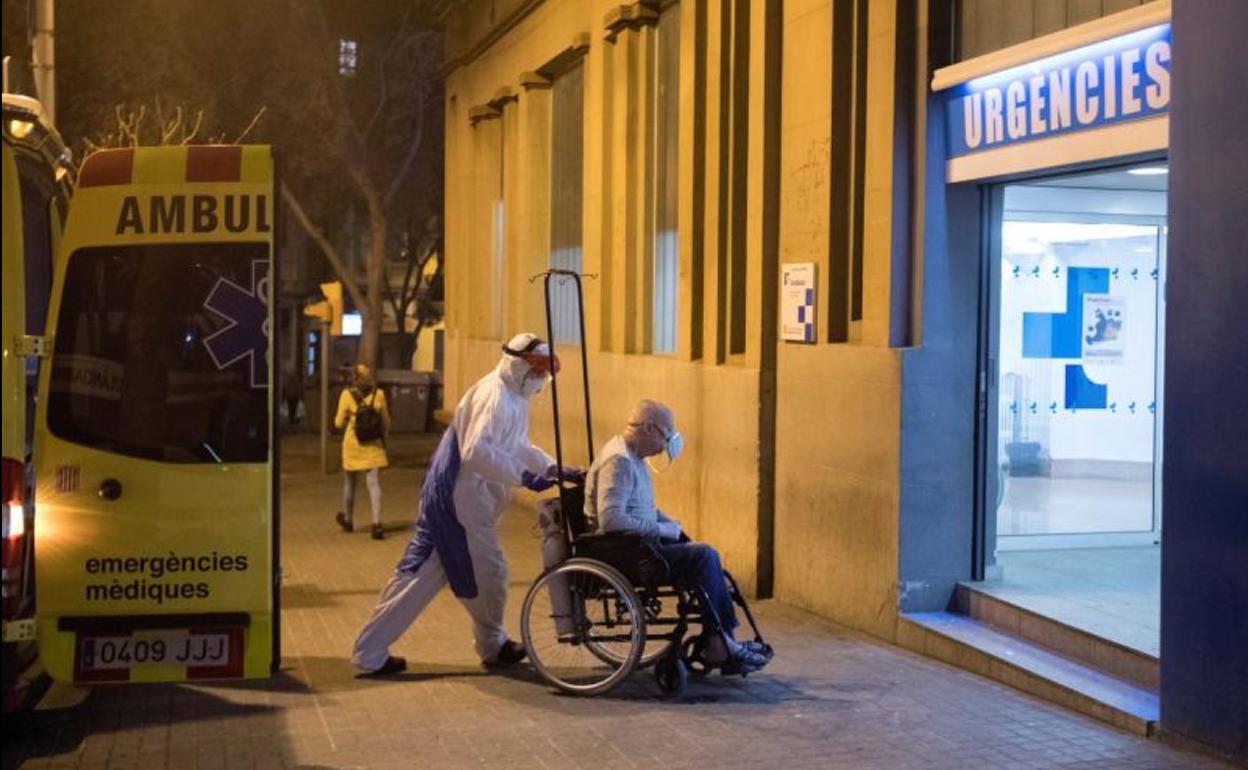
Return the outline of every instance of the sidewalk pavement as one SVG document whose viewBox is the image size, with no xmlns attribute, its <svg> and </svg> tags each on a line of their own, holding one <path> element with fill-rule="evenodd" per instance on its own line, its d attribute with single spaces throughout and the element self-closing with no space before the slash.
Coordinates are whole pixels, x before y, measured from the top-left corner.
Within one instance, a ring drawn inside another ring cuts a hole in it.
<svg viewBox="0 0 1248 770">
<path fill-rule="evenodd" d="M 765 672 L 747 679 L 714 677 L 691 683 L 685 700 L 663 699 L 649 672 L 641 672 L 608 696 L 582 700 L 549 691 L 527 666 L 505 675 L 485 673 L 473 655 L 469 619 L 448 591 L 443 593 L 393 651 L 409 659 L 409 673 L 384 682 L 357 679 L 348 659 L 352 642 L 405 545 L 425 462 L 437 436 L 397 438 L 391 445 L 395 466 L 382 473 L 387 540 L 371 541 L 366 531 L 345 535 L 332 523 L 340 495 L 340 478 L 320 475 L 313 436 L 287 440 L 283 469 L 283 671 L 271 680 L 218 686 L 133 685 L 96 688 L 78 708 L 59 713 L 41 712 L 22 725 L 5 723 L 4 768 L 555 768 L 744 767 L 909 769 L 914 768 L 1222 768 L 1214 759 L 1134 736 L 934 660 L 924 658 L 771 600 L 752 603 L 777 658 Z M 511 563 L 508 627 L 517 637 L 519 603 L 540 567 L 539 541 L 532 535 L 532 511 L 518 504 L 504 517 L 504 541 Z M 367 499 L 357 501 L 356 521 L 367 520 Z"/>
</svg>

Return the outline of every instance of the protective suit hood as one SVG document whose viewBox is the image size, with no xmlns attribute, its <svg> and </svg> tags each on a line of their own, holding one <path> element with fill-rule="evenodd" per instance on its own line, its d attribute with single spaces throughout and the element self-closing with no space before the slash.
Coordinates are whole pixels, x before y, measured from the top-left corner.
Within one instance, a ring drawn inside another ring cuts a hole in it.
<svg viewBox="0 0 1248 770">
<path fill-rule="evenodd" d="M 547 374 L 535 372 L 532 358 L 550 355 L 550 347 L 533 333 L 523 333 L 515 336 L 503 346 L 503 353 L 495 371 L 499 378 L 509 390 L 522 396 L 528 398 L 540 392 L 548 379 Z M 558 363 L 556 358 L 556 371 Z"/>
</svg>

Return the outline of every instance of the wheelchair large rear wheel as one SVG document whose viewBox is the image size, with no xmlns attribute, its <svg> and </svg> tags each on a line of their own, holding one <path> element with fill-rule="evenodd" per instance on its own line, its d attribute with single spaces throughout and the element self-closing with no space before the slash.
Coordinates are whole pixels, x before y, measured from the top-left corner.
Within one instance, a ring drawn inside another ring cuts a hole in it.
<svg viewBox="0 0 1248 770">
<path fill-rule="evenodd" d="M 592 559 L 571 559 L 541 575 L 527 593 L 521 612 L 521 634 L 531 662 L 550 684 L 568 693 L 580 695 L 597 695 L 608 691 L 626 678 L 636 667 L 645 646 L 645 624 L 644 613 L 630 583 L 614 568 Z"/>
</svg>

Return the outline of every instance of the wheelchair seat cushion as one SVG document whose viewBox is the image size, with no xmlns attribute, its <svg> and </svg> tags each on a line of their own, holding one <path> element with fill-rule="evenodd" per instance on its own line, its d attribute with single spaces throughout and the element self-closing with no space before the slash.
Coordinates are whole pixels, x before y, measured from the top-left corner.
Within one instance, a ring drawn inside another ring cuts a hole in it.
<svg viewBox="0 0 1248 770">
<path fill-rule="evenodd" d="M 650 540 L 633 532 L 602 532 L 582 535 L 573 540 L 573 556 L 593 559 L 604 562 L 618 570 L 635 585 L 668 582 L 670 578 L 667 563 Z"/>
</svg>

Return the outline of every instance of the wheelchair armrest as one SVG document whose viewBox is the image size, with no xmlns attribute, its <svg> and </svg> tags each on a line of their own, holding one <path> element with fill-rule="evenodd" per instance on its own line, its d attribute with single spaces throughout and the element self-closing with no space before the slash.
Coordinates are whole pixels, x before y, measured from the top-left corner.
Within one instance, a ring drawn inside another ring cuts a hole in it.
<svg viewBox="0 0 1248 770">
<path fill-rule="evenodd" d="M 667 564 L 652 540 L 634 532 L 619 531 L 590 533 L 575 538 L 572 545 L 573 556 L 595 559 L 614 567 L 635 583 L 667 581 L 669 573 Z"/>
</svg>

